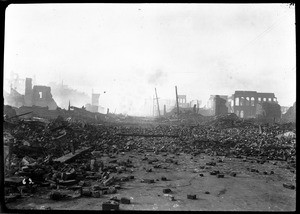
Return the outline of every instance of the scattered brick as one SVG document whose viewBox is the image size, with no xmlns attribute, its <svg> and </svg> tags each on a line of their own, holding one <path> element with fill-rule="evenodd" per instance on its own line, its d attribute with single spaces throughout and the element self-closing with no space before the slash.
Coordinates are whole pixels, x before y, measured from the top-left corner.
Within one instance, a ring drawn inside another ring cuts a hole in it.
<svg viewBox="0 0 300 214">
<path fill-rule="evenodd" d="M 231 172 L 230 175 L 234 177 L 236 177 L 237 173 L 235 172 Z"/>
<path fill-rule="evenodd" d="M 224 178 L 224 174 L 218 174 L 217 177 L 220 178 Z"/>
<path fill-rule="evenodd" d="M 130 204 L 130 199 L 123 197 L 122 197 L 120 201 L 121 204 Z"/>
<path fill-rule="evenodd" d="M 196 199 L 196 195 L 192 195 L 188 194 L 187 197 L 189 199 L 195 200 Z"/>
<path fill-rule="evenodd" d="M 92 193 L 89 188 L 83 188 L 82 191 L 82 196 L 86 196 L 89 197 L 93 194 Z"/>
<path fill-rule="evenodd" d="M 100 191 L 92 191 L 92 197 L 96 198 L 100 198 Z"/>
<path fill-rule="evenodd" d="M 172 192 L 171 189 L 163 189 L 163 193 L 168 194 L 166 193 L 171 193 Z"/>
<path fill-rule="evenodd" d="M 144 179 L 140 182 L 145 183 L 155 183 L 154 179 Z"/>
<path fill-rule="evenodd" d="M 162 176 L 161 179 L 163 181 L 167 181 L 167 178 L 164 176 Z"/>
<path fill-rule="evenodd" d="M 290 183 L 283 183 L 283 187 L 294 190 L 295 189 L 295 185 L 294 185 Z"/>
<path fill-rule="evenodd" d="M 119 203 L 115 201 L 111 200 L 111 201 L 104 202 L 102 205 L 102 210 L 119 210 Z"/>
<path fill-rule="evenodd" d="M 216 175 L 220 173 L 218 170 L 214 170 L 210 172 L 210 175 Z"/>
</svg>

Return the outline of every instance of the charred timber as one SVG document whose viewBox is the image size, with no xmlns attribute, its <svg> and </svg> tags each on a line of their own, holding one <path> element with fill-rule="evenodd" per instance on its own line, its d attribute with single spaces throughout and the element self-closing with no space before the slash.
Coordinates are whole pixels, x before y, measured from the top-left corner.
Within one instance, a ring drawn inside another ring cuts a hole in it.
<svg viewBox="0 0 300 214">
<path fill-rule="evenodd" d="M 22 116 L 32 113 L 34 111 L 30 111 L 32 112 L 29 112 L 18 115 L 13 116 L 7 119 L 10 119 Z"/>
</svg>

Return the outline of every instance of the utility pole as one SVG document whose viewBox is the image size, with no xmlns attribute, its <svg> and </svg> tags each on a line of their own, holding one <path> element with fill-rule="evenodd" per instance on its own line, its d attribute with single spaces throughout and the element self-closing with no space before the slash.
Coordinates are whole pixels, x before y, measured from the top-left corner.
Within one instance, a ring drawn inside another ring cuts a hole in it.
<svg viewBox="0 0 300 214">
<path fill-rule="evenodd" d="M 178 97 L 177 90 L 177 86 L 175 86 L 176 98 L 177 112 L 178 116 L 179 114 L 179 110 Z"/>
<path fill-rule="evenodd" d="M 154 108 L 155 102 L 154 104 L 155 100 L 154 95 L 153 96 L 153 109 L 152 110 L 153 114 L 153 118 L 155 116 L 154 113 Z"/>
<path fill-rule="evenodd" d="M 157 94 L 156 87 L 155 89 L 156 98 L 157 102 L 157 105 L 159 117 L 161 116 L 160 113 L 159 104 Z"/>
</svg>

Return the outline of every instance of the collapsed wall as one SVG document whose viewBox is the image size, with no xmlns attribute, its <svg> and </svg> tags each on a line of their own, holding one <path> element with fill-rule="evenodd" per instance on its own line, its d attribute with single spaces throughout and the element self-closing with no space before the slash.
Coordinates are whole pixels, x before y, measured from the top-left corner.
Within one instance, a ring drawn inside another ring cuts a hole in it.
<svg viewBox="0 0 300 214">
<path fill-rule="evenodd" d="M 292 107 L 290 107 L 286 113 L 282 115 L 282 120 L 285 122 L 296 122 L 296 102 L 295 102 Z"/>
</svg>

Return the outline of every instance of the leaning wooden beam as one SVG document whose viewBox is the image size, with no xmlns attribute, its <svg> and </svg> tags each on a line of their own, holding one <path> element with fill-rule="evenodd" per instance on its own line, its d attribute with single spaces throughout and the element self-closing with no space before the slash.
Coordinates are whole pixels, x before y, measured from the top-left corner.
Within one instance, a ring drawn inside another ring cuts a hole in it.
<svg viewBox="0 0 300 214">
<path fill-rule="evenodd" d="M 86 153 L 89 149 L 90 151 L 91 147 L 86 147 L 76 150 L 74 154 L 72 152 L 65 155 L 59 158 L 53 160 L 55 161 L 63 163 L 67 163 L 72 161 L 75 158 L 80 155 Z"/>
<path fill-rule="evenodd" d="M 13 116 L 7 119 L 12 119 L 13 118 L 22 116 L 32 113 L 34 111 L 30 111 L 32 112 L 29 112 L 18 115 Z"/>
<path fill-rule="evenodd" d="M 131 133 L 133 134 L 123 133 L 119 133 L 116 135 L 123 136 L 132 136 L 147 137 L 166 137 L 177 138 L 181 136 L 177 135 L 160 135 L 158 134 L 154 135 L 156 134 L 151 135 L 141 134 L 137 134 Z"/>
</svg>

